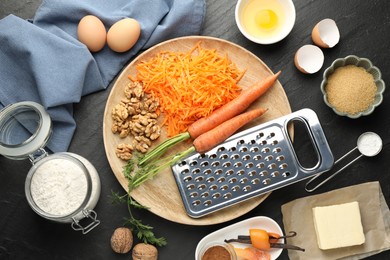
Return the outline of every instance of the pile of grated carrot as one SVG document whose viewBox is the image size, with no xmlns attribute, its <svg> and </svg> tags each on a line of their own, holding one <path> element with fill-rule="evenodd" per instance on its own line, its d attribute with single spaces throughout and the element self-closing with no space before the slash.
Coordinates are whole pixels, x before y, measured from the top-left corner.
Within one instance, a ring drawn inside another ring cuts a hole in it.
<svg viewBox="0 0 390 260">
<path fill-rule="evenodd" d="M 129 76 L 130 79 L 143 82 L 144 91 L 153 95 L 159 99 L 161 111 L 164 115 L 163 125 L 167 125 L 167 132 L 168 136 L 173 136 L 186 131 L 189 125 L 201 118 L 207 116 L 213 111 L 235 98 L 240 93 L 241 89 L 237 84 L 245 72 L 238 69 L 236 65 L 229 59 L 227 55 L 223 56 L 217 53 L 216 49 L 206 49 L 201 47 L 201 41 L 188 52 L 176 52 L 168 51 L 159 53 L 150 59 L 139 63 L 136 67 L 137 72 L 136 77 Z"/>
</svg>

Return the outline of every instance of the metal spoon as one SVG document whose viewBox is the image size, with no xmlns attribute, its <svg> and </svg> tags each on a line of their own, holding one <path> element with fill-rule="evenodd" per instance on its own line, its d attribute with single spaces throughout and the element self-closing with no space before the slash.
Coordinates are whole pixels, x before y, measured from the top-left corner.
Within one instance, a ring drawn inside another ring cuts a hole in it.
<svg viewBox="0 0 390 260">
<path fill-rule="evenodd" d="M 305 190 L 308 192 L 311 192 L 315 190 L 331 179 L 335 176 L 354 162 L 363 156 L 372 157 L 378 154 L 382 149 L 383 145 L 381 137 L 377 134 L 373 132 L 366 132 L 361 134 L 357 140 L 357 146 L 336 161 L 334 164 L 335 165 L 354 151 L 358 149 L 361 154 L 340 169 L 318 184 L 311 189 L 307 187 L 314 181 L 322 175 L 323 173 L 317 175 L 308 181 L 305 186 Z"/>
</svg>

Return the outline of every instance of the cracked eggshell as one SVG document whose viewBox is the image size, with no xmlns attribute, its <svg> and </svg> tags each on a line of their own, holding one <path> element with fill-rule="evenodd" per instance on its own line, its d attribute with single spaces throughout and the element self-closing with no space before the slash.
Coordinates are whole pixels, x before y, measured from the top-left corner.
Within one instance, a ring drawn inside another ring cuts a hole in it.
<svg viewBox="0 0 390 260">
<path fill-rule="evenodd" d="M 321 49 L 318 47 L 314 45 L 309 44 L 303 46 L 299 48 L 295 55 L 294 60 L 295 65 L 300 72 L 307 74 L 312 74 L 318 72 L 321 68 L 324 62 L 324 55 Z"/>
<path fill-rule="evenodd" d="M 331 19 L 327 18 L 322 20 L 316 24 L 312 31 L 312 39 L 315 44 L 320 47 L 325 48 L 331 48 L 335 46 L 339 41 L 340 39 L 340 35 L 339 30 L 335 21 Z"/>
</svg>

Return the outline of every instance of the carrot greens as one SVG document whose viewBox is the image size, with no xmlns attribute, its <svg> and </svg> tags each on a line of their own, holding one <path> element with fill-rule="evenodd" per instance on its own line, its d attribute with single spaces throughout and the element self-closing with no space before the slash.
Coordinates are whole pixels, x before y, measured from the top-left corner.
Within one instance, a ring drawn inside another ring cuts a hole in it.
<svg viewBox="0 0 390 260">
<path fill-rule="evenodd" d="M 142 242 L 159 246 L 164 246 L 168 243 L 164 237 L 156 237 L 153 231 L 153 227 L 149 225 L 145 224 L 140 220 L 135 218 L 133 214 L 132 208 L 139 209 L 149 209 L 131 198 L 130 191 L 122 196 L 117 192 L 112 192 L 111 197 L 114 203 L 118 204 L 121 203 L 126 203 L 129 213 L 129 217 L 125 218 L 124 226 L 130 226 L 130 228 Z M 124 176 L 129 180 L 129 190 L 134 188 L 133 183 L 136 180 L 143 174 L 139 173 L 133 176 L 131 175 L 134 170 L 134 161 L 129 160 L 127 164 L 124 166 L 123 171 Z"/>
</svg>

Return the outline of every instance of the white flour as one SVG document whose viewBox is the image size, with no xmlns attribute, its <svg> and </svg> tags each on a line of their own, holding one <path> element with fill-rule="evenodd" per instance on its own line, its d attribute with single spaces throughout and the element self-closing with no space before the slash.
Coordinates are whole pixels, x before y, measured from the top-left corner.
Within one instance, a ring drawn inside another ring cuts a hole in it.
<svg viewBox="0 0 390 260">
<path fill-rule="evenodd" d="M 359 151 L 363 154 L 367 156 L 373 156 L 375 155 L 381 150 L 382 146 L 382 140 L 376 134 L 372 133 L 366 133 L 360 137 L 358 141 L 358 145 Z"/>
<path fill-rule="evenodd" d="M 55 158 L 44 163 L 39 167 L 38 167 L 31 180 L 31 196 L 38 207 L 42 210 L 50 214 L 60 216 L 66 216 L 74 212 L 80 207 L 86 196 L 87 192 L 87 180 L 83 171 L 76 163 L 62 158 Z"/>
</svg>

